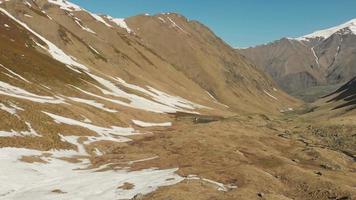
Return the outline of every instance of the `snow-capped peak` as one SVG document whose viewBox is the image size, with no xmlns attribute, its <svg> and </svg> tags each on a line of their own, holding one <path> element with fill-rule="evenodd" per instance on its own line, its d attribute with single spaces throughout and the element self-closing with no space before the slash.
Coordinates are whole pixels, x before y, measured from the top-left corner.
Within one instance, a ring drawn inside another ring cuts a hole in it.
<svg viewBox="0 0 356 200">
<path fill-rule="evenodd" d="M 297 38 L 295 39 L 300 40 L 305 40 L 319 38 L 325 39 L 328 38 L 335 33 L 336 33 L 342 30 L 347 30 L 351 32 L 352 34 L 356 34 L 356 18 L 337 26 L 322 30 L 317 31 L 307 35 Z"/>
</svg>

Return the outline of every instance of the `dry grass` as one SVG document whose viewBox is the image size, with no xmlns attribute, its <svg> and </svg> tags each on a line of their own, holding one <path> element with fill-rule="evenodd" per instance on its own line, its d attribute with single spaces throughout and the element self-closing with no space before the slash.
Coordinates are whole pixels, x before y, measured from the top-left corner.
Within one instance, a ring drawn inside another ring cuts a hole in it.
<svg viewBox="0 0 356 200">
<path fill-rule="evenodd" d="M 138 170 L 153 167 L 166 168 L 179 167 L 179 175 L 186 176 L 192 174 L 196 174 L 201 177 L 218 181 L 227 184 L 237 185 L 239 189 L 234 189 L 228 192 L 219 192 L 207 185 L 192 181 L 185 182 L 166 188 L 162 188 L 156 192 L 147 196 L 147 199 L 215 199 L 252 199 L 259 199 L 258 193 L 262 193 L 267 197 L 278 199 L 328 199 L 333 196 L 340 197 L 346 196 L 351 198 L 356 196 L 354 191 L 350 188 L 354 186 L 354 173 L 355 167 L 347 156 L 342 156 L 337 151 L 329 150 L 331 152 L 319 154 L 317 157 L 310 155 L 309 151 L 321 151 L 316 147 L 307 145 L 295 139 L 285 139 L 278 136 L 279 132 L 272 128 L 276 125 L 280 128 L 278 121 L 266 121 L 270 126 L 255 127 L 253 122 L 231 119 L 204 124 L 192 124 L 190 119 L 185 118 L 176 125 L 174 130 L 162 132 L 156 132 L 155 135 L 137 140 L 126 146 L 119 147 L 112 152 L 113 155 L 125 155 L 125 157 L 139 153 L 151 153 L 160 157 L 158 159 L 132 164 L 132 170 Z M 338 164 L 343 170 L 325 169 L 325 166 L 332 166 L 336 158 Z M 321 172 L 321 177 L 315 172 Z M 174 195 L 180 193 L 182 195 Z"/>
<path fill-rule="evenodd" d="M 129 190 L 133 189 L 135 187 L 134 184 L 126 182 L 124 184 L 118 187 L 118 189 Z"/>
</svg>

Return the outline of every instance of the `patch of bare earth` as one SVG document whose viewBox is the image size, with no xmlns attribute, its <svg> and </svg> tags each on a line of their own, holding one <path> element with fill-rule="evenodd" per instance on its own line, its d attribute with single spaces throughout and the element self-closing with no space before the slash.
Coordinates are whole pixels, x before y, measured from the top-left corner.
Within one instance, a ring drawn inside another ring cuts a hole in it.
<svg viewBox="0 0 356 200">
<path fill-rule="evenodd" d="M 134 184 L 127 182 L 125 182 L 125 183 L 118 187 L 118 189 L 129 190 L 133 189 L 135 187 Z"/>
</svg>

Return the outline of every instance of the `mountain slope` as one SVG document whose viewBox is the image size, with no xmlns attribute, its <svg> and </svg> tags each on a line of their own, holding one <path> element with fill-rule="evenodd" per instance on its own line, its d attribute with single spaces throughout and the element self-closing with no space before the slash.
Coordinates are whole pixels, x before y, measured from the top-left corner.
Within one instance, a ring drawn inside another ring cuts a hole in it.
<svg viewBox="0 0 356 200">
<path fill-rule="evenodd" d="M 221 41 L 209 30 L 196 22 L 189 22 L 184 18 L 175 14 L 152 16 L 138 16 L 127 19 L 117 19 L 93 14 L 69 2 L 61 0 L 12 0 L 0 2 L 0 155 L 0 182 L 7 186 L 0 187 L 0 199 L 72 199 L 76 198 L 93 199 L 129 199 L 139 194 L 147 194 L 162 186 L 172 185 L 190 179 L 176 172 L 188 166 L 177 162 L 165 162 L 165 160 L 184 153 L 173 153 L 179 150 L 175 144 L 169 143 L 141 151 L 141 147 L 135 151 L 123 152 L 132 147 L 137 147 L 151 141 L 165 141 L 171 132 L 182 128 L 181 132 L 188 133 L 200 123 L 215 121 L 239 114 L 276 114 L 300 103 L 279 90 L 272 81 Z M 196 122 L 186 128 L 178 123 L 188 119 Z M 215 133 L 206 131 L 206 138 L 212 141 Z M 232 188 L 227 184 L 216 183 L 222 188 Z M 192 142 L 201 139 L 195 134 Z M 170 24 L 160 24 L 160 18 Z M 202 166 L 203 159 L 196 166 Z M 167 43 L 160 42 L 163 37 Z"/>
<path fill-rule="evenodd" d="M 355 111 L 356 99 L 356 78 L 354 78 L 333 92 L 325 96 L 313 104 L 315 108 L 314 113 L 310 113 L 313 115 L 325 115 L 325 117 L 335 117 L 349 115 L 351 116 L 355 114 L 354 109 Z"/>
<path fill-rule="evenodd" d="M 318 31 L 308 35 L 297 38 L 285 38 L 268 44 L 245 49 L 237 50 L 241 53 L 256 63 L 260 67 L 271 75 L 283 89 L 291 94 L 299 96 L 307 92 L 310 88 L 315 90 L 315 86 L 320 87 L 320 94 L 318 92 L 310 97 L 304 97 L 308 100 L 313 100 L 316 96 L 325 95 L 335 89 L 341 84 L 349 80 L 356 75 L 356 72 L 354 67 L 355 63 L 356 34 L 356 21 L 353 19 L 341 25 L 329 29 Z"/>
<path fill-rule="evenodd" d="M 271 101 L 275 101 L 272 97 L 266 96 L 266 92 L 274 95 L 287 101 L 294 101 L 276 90 L 274 84 L 258 69 L 239 55 L 236 55 L 232 48 L 224 43 L 221 39 L 216 37 L 208 28 L 196 21 L 191 21 L 180 15 L 167 13 L 153 16 L 138 16 L 127 19 L 128 24 L 133 28 L 138 37 L 142 38 L 144 44 L 158 54 L 165 60 L 173 65 L 175 69 L 183 73 L 190 79 L 197 83 L 199 86 L 207 91 L 216 99 L 222 103 L 236 109 L 242 108 L 246 111 L 250 111 L 256 109 L 264 109 L 264 103 L 249 101 L 252 98 L 262 95 Z M 236 101 L 236 97 L 242 100 Z M 252 104 L 250 108 L 248 104 Z"/>
</svg>

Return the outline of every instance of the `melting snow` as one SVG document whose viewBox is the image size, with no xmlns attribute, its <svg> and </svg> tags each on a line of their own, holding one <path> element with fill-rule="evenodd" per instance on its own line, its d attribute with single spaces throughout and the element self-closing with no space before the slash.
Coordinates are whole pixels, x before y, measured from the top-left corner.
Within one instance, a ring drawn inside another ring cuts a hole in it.
<svg viewBox="0 0 356 200">
<path fill-rule="evenodd" d="M 139 120 L 132 120 L 132 122 L 136 125 L 140 126 L 141 127 L 158 127 L 156 126 L 163 127 L 172 126 L 172 123 L 171 122 L 157 123 L 144 122 Z"/>
<path fill-rule="evenodd" d="M 100 54 L 94 47 L 93 47 L 89 45 L 89 48 L 97 54 L 101 55 Z"/>
<path fill-rule="evenodd" d="M 46 96 L 40 96 L 29 92 L 23 89 L 16 87 L 4 82 L 0 81 L 0 95 L 4 95 L 22 99 L 28 100 L 39 103 L 46 103 L 57 104 L 64 103 L 64 100 L 58 97 L 57 98 Z"/>
<path fill-rule="evenodd" d="M 82 9 L 77 5 L 72 3 L 65 0 L 48 0 L 49 3 L 55 4 L 59 6 L 60 6 L 61 9 L 69 11 L 81 11 Z"/>
<path fill-rule="evenodd" d="M 153 157 L 142 159 L 131 161 L 128 162 L 128 164 L 133 165 L 131 164 L 142 162 L 148 161 L 152 160 L 157 159 L 160 157 L 158 156 L 153 156 Z"/>
<path fill-rule="evenodd" d="M 158 18 L 161 22 L 166 23 L 166 22 L 162 17 L 158 17 Z"/>
<path fill-rule="evenodd" d="M 318 58 L 314 49 L 314 47 L 312 47 L 311 50 L 312 52 L 316 62 L 318 66 L 319 69 L 320 67 L 319 58 Z"/>
<path fill-rule="evenodd" d="M 264 93 L 268 95 L 270 97 L 276 100 L 277 100 L 279 99 L 269 93 L 265 90 L 264 89 Z"/>
<path fill-rule="evenodd" d="M 59 135 L 60 137 L 63 142 L 67 142 L 72 144 L 76 146 L 77 148 L 77 152 L 72 152 L 66 156 L 70 155 L 68 156 L 89 156 L 89 155 L 86 151 L 84 145 L 78 142 L 78 141 L 80 137 L 78 136 L 64 136 L 60 134 Z"/>
<path fill-rule="evenodd" d="M 107 16 L 108 19 L 120 27 L 124 29 L 129 33 L 130 33 L 134 32 L 130 29 L 125 21 L 125 19 L 121 18 L 113 18 L 109 16 Z"/>
<path fill-rule="evenodd" d="M 79 18 L 75 17 L 73 17 L 74 20 L 79 27 L 84 30 L 90 33 L 95 34 L 96 34 L 94 31 L 87 27 L 83 26 L 81 20 Z"/>
<path fill-rule="evenodd" d="M 93 18 L 102 23 L 109 27 L 113 27 L 109 24 L 100 16 L 99 15 L 88 12 Z"/>
<path fill-rule="evenodd" d="M 335 61 L 339 54 L 341 49 L 342 41 L 343 43 L 343 37 L 342 39 L 341 37 L 340 42 L 338 46 L 334 57 L 334 61 Z"/>
<path fill-rule="evenodd" d="M 21 76 L 17 74 L 11 70 L 7 68 L 1 64 L 0 63 L 0 67 L 4 68 L 6 70 L 13 75 L 22 80 L 28 83 L 32 83 L 31 82 Z"/>
<path fill-rule="evenodd" d="M 226 192 L 230 189 L 234 189 L 238 187 L 237 186 L 231 185 L 224 185 L 223 183 L 219 183 L 219 182 L 204 178 L 201 178 L 195 175 L 188 175 L 187 180 L 198 180 L 206 182 L 216 186 L 218 191 L 221 191 Z"/>
<path fill-rule="evenodd" d="M 203 106 L 193 103 L 180 97 L 172 96 L 157 90 L 153 88 L 149 87 L 149 91 L 136 85 L 129 84 L 120 79 L 116 79 L 124 86 L 142 92 L 152 97 L 155 101 L 147 99 L 143 97 L 134 94 L 130 94 L 119 88 L 114 83 L 110 81 L 92 74 L 88 74 L 107 89 L 100 88 L 102 87 L 97 87 L 103 94 L 123 98 L 130 100 L 129 103 L 119 100 L 111 98 L 108 98 L 88 92 L 76 87 L 75 88 L 86 94 L 108 101 L 124 106 L 159 113 L 172 113 L 180 111 L 183 112 L 191 112 L 184 109 L 204 108 Z"/>
<path fill-rule="evenodd" d="M 69 56 L 66 54 L 60 49 L 55 45 L 31 29 L 24 23 L 20 21 L 13 16 L 4 9 L 2 8 L 0 8 L 0 12 L 2 12 L 8 16 L 10 18 L 15 21 L 26 29 L 41 40 L 46 43 L 46 44 L 48 48 L 45 47 L 37 43 L 41 48 L 47 49 L 51 56 L 55 59 L 67 65 L 68 66 L 74 66 L 84 70 L 88 70 L 88 68 L 81 64 L 77 62 L 70 56 Z"/>
<path fill-rule="evenodd" d="M 218 104 L 227 108 L 228 108 L 230 107 L 226 105 L 219 102 L 210 92 L 206 91 L 206 92 L 211 99 L 213 99 L 214 102 Z"/>
<path fill-rule="evenodd" d="M 83 122 L 88 123 L 92 123 L 92 121 L 84 116 L 82 115 L 84 118 L 84 120 L 82 120 Z"/>
<path fill-rule="evenodd" d="M 28 1 L 24 1 L 24 4 L 28 6 L 28 7 L 32 7 L 32 6 Z"/>
<path fill-rule="evenodd" d="M 70 100 L 81 103 L 87 104 L 94 107 L 102 110 L 107 112 L 114 113 L 119 112 L 116 110 L 110 109 L 105 107 L 104 104 L 99 103 L 95 102 L 97 101 L 84 99 L 73 97 L 69 97 Z"/>
<path fill-rule="evenodd" d="M 13 115 L 16 115 L 17 111 L 23 111 L 25 110 L 21 108 L 14 104 L 10 102 L 9 104 L 8 102 L 9 106 L 4 105 L 6 104 L 0 103 L 0 109 L 9 113 Z"/>
<path fill-rule="evenodd" d="M 290 108 L 282 109 L 280 111 L 281 113 L 294 111 L 294 109 L 289 107 Z"/>
<path fill-rule="evenodd" d="M 98 172 L 96 168 L 91 170 L 85 169 L 77 169 L 81 166 L 85 168 L 86 164 L 78 164 L 66 162 L 61 159 L 42 157 L 47 163 L 25 163 L 18 160 L 23 156 L 41 156 L 43 152 L 33 150 L 13 148 L 2 148 L 0 151 L 0 182 L 4 184 L 0 188 L 0 199 L 47 200 L 80 199 L 93 200 L 100 199 L 104 200 L 121 199 L 132 199 L 137 193 L 146 194 L 154 191 L 159 187 L 173 185 L 185 179 L 175 174 L 176 169 L 159 170 L 153 169 L 148 169 L 140 171 L 129 171 L 123 170 Z M 128 190 L 121 189 L 117 188 L 126 182 L 131 183 L 134 187 Z"/>
<path fill-rule="evenodd" d="M 5 104 L 1 103 L 0 104 L 0 109 L 13 115 L 15 115 L 17 111 L 15 108 L 6 106 Z"/>
<path fill-rule="evenodd" d="M 13 136 L 21 137 L 28 136 L 37 137 L 41 137 L 41 135 L 39 134 L 34 130 L 29 122 L 25 122 L 25 123 L 27 126 L 29 130 L 30 131 L 18 131 L 20 132 L 12 130 L 10 131 L 0 131 L 0 137 L 15 137 Z M 1 194 L 0 196 L 1 198 Z"/>
<path fill-rule="evenodd" d="M 42 112 L 44 113 L 50 117 L 55 120 L 56 123 L 82 127 L 83 128 L 93 131 L 99 135 L 99 137 L 92 136 L 88 137 L 89 141 L 110 140 L 110 141 L 123 142 L 130 141 L 130 139 L 120 136 L 129 136 L 138 134 L 139 133 L 135 133 L 133 128 L 125 128 L 114 126 L 112 126 L 109 128 L 102 127 L 87 123 L 68 118 L 46 112 Z"/>
<path fill-rule="evenodd" d="M 149 86 L 147 86 L 148 90 L 139 86 L 131 84 L 130 84 L 119 78 L 114 79 L 116 80 L 122 85 L 128 88 L 136 90 L 141 92 L 149 96 L 150 96 L 156 101 L 165 105 L 176 108 L 176 109 L 183 108 L 190 109 L 192 110 L 196 108 L 206 108 L 206 107 L 199 105 L 187 100 L 177 96 L 172 96 L 168 94 Z"/>
<path fill-rule="evenodd" d="M 187 33 L 184 29 L 175 23 L 171 18 L 167 16 L 167 19 L 172 23 L 172 27 L 176 27 L 182 31 L 182 32 Z"/>
</svg>

